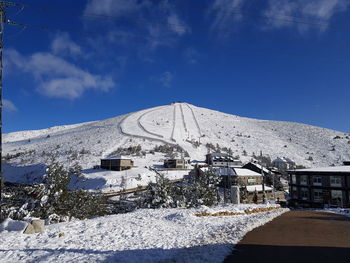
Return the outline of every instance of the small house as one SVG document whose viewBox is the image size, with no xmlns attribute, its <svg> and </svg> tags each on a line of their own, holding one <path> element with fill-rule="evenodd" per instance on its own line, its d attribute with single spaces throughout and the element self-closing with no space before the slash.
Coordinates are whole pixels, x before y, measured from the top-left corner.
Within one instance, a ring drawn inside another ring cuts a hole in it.
<svg viewBox="0 0 350 263">
<path fill-rule="evenodd" d="M 260 164 L 253 162 L 248 162 L 247 164 L 243 165 L 243 168 L 245 168 L 253 171 L 260 174 L 262 173 L 266 176 L 274 172 L 272 172 L 272 171 L 264 167 Z"/>
<path fill-rule="evenodd" d="M 164 166 L 165 168 L 176 169 L 184 169 L 188 168 L 190 161 L 189 159 L 165 159 L 164 162 Z"/>
<path fill-rule="evenodd" d="M 134 166 L 134 162 L 131 159 L 120 156 L 112 156 L 102 159 L 101 160 L 101 168 L 104 169 L 116 171 L 120 171 L 130 169 Z"/>
<path fill-rule="evenodd" d="M 228 154 L 222 153 L 210 153 L 206 155 L 206 160 L 207 164 L 212 166 L 215 167 L 240 167 L 242 164 L 240 160 L 236 159 L 235 158 Z"/>
<path fill-rule="evenodd" d="M 273 199 L 273 190 L 271 187 L 264 185 L 264 190 L 262 184 L 263 179 L 262 175 L 251 170 L 243 168 L 237 167 L 213 167 L 212 170 L 215 174 L 220 175 L 222 179 L 220 185 L 223 189 L 230 189 L 234 185 L 238 186 L 246 190 L 247 194 L 245 198 L 244 202 L 253 202 L 253 197 L 256 193 L 259 200 L 262 201 L 264 191 L 265 192 L 265 197 L 269 199 Z M 207 168 L 200 168 L 200 173 L 203 173 L 209 169 Z"/>
<path fill-rule="evenodd" d="M 285 157 L 279 158 L 281 157 L 277 157 L 276 159 L 272 161 L 272 165 L 277 168 L 279 169 L 286 170 L 291 169 L 295 167 L 295 162 L 294 162 L 290 159 Z"/>
</svg>

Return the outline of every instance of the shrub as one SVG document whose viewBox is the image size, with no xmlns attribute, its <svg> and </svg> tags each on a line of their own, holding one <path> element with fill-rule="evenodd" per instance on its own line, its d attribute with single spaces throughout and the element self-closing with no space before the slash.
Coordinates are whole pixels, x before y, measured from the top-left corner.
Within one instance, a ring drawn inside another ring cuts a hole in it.
<svg viewBox="0 0 350 263">
<path fill-rule="evenodd" d="M 51 163 L 48 167 L 42 183 L 34 186 L 22 186 L 18 187 L 14 190 L 13 188 L 9 190 L 9 194 L 4 202 L 6 203 L 7 207 L 2 218 L 9 217 L 15 219 L 21 219 L 26 216 L 32 216 L 39 217 L 43 219 L 47 219 L 52 215 L 59 217 L 63 217 L 83 219 L 105 214 L 106 212 L 105 198 L 99 193 L 92 193 L 83 190 L 71 191 L 67 188 L 72 175 L 80 175 L 80 167 L 77 163 L 67 170 L 53 159 Z"/>
<path fill-rule="evenodd" d="M 158 174 L 156 183 L 150 183 L 144 197 L 144 201 L 143 206 L 154 208 L 184 207 L 190 208 L 191 207 L 196 207 L 201 205 L 212 206 L 218 202 L 218 187 L 221 177 L 210 170 L 199 175 L 191 174 L 184 179 L 183 183 L 179 184 L 174 184 L 162 174 Z"/>
</svg>

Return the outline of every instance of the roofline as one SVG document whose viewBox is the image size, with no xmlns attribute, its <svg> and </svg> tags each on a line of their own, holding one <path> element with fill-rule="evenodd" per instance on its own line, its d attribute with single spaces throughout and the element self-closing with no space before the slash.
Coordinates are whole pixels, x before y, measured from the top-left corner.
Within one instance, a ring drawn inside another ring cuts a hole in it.
<svg viewBox="0 0 350 263">
<path fill-rule="evenodd" d="M 133 160 L 130 158 L 116 158 L 110 157 L 112 158 L 102 158 L 99 160 Z"/>
<path fill-rule="evenodd" d="M 336 174 L 349 174 L 350 176 L 350 171 L 332 170 L 334 171 L 322 171 L 312 170 L 312 168 L 308 169 L 292 170 L 287 170 L 287 173 L 290 174 L 302 174 L 300 173 L 307 174 L 322 174 L 327 175 Z"/>
</svg>

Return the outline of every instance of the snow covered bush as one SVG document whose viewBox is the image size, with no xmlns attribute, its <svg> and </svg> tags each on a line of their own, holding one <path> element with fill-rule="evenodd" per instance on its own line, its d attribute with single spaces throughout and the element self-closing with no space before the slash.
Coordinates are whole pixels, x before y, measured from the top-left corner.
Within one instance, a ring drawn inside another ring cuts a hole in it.
<svg viewBox="0 0 350 263">
<path fill-rule="evenodd" d="M 38 198 L 40 198 L 39 206 L 35 210 L 34 215 L 45 219 L 49 217 L 50 215 L 55 214 L 62 216 L 68 216 L 70 220 L 72 217 L 82 219 L 104 214 L 105 210 L 104 199 L 100 194 L 92 193 L 83 190 L 71 191 L 67 188 L 72 175 L 79 175 L 80 173 L 79 166 L 75 165 L 67 170 L 57 162 L 53 161 L 47 169 L 47 173 L 44 177 L 44 183 L 38 186 Z"/>
<path fill-rule="evenodd" d="M 211 206 L 217 204 L 219 200 L 218 190 L 218 186 L 221 179 L 220 176 L 209 170 L 203 174 L 198 175 L 194 174 L 189 175 L 182 183 L 173 183 L 162 174 L 158 174 L 156 183 L 150 183 L 146 192 L 144 199 L 143 207 L 156 208 L 167 208 L 184 207 L 188 208 L 201 206 L 202 205 Z"/>
<path fill-rule="evenodd" d="M 162 174 L 158 172 L 157 176 L 156 181 L 155 183 L 150 183 L 148 186 L 144 200 L 144 206 L 151 208 L 163 208 L 176 207 L 176 205 L 174 201 L 174 189 L 175 187 L 173 183 Z"/>
<path fill-rule="evenodd" d="M 1 207 L 0 222 L 7 218 L 10 218 L 16 220 L 21 220 L 29 214 L 35 207 L 35 203 L 31 196 L 32 190 L 33 192 L 33 187 L 21 185 L 14 185 L 10 184 L 10 185 L 5 184 L 2 186 L 1 197 Z"/>
<path fill-rule="evenodd" d="M 153 150 L 150 151 L 153 152 L 158 152 L 165 153 L 167 157 L 172 158 L 174 158 L 182 153 L 184 154 L 184 157 L 189 157 L 189 155 L 187 151 L 186 151 L 178 145 L 171 145 L 165 144 L 163 145 L 155 146 Z"/>
<path fill-rule="evenodd" d="M 27 216 L 32 216 L 47 219 L 56 214 L 55 221 L 61 221 L 65 218 L 69 219 L 73 218 L 83 219 L 105 214 L 106 212 L 106 200 L 100 193 L 91 193 L 83 190 L 71 191 L 67 188 L 72 175 L 80 175 L 80 170 L 79 166 L 75 165 L 67 169 L 54 160 L 52 162 L 48 167 L 42 183 L 32 186 L 24 186 L 8 187 L 6 196 L 3 195 L 1 219 L 10 218 L 20 220 Z"/>
<path fill-rule="evenodd" d="M 138 146 L 130 146 L 126 148 L 122 148 L 120 147 L 116 150 L 109 154 L 112 156 L 113 155 L 139 155 L 137 156 L 142 155 L 142 149 L 141 145 L 136 145 Z"/>
</svg>

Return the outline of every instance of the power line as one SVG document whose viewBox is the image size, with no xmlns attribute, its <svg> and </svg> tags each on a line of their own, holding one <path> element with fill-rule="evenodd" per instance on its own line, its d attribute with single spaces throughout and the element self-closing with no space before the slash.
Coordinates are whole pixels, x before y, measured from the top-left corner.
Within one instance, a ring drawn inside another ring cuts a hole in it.
<svg viewBox="0 0 350 263">
<path fill-rule="evenodd" d="M 159 25 L 164 27 L 167 26 L 179 26 L 182 24 L 172 23 L 156 23 L 148 21 L 144 19 L 137 19 L 133 18 L 131 22 L 136 22 L 146 24 Z M 290 40 L 303 40 L 306 38 L 298 37 L 279 38 L 275 36 L 272 36 L 274 37 L 268 36 L 265 32 L 264 34 L 260 34 L 259 38 L 270 38 L 279 40 L 280 39 L 289 41 Z M 330 42 L 326 43 L 322 43 L 318 42 L 318 44 L 330 46 L 333 45 L 343 46 L 350 45 L 350 43 L 332 43 Z M 121 37 L 130 37 L 141 38 L 151 40 L 149 37 L 142 37 L 134 35 L 128 34 L 121 34 Z M 96 16 L 102 17 L 106 17 L 109 19 L 113 18 L 126 21 L 132 19 L 128 19 L 110 16 L 102 16 L 98 15 Z M 41 27 L 43 26 L 36 26 L 30 25 L 30 27 L 35 27 L 41 29 L 48 30 L 47 26 Z M 71 31 L 71 29 L 53 28 L 50 29 L 59 30 Z M 208 31 L 208 27 L 198 28 L 197 26 L 196 30 L 203 30 Z M 97 33 L 95 32 L 87 32 L 85 33 L 78 33 L 81 35 L 87 35 L 93 33 Z M 41 8 L 44 10 L 49 10 L 54 11 L 58 9 Z M 241 35 L 241 33 L 236 33 L 230 32 L 230 35 Z M 17 3 L 18 6 L 24 6 L 28 7 L 30 5 L 25 5 Z M 25 26 L 25 23 L 21 25 Z M 154 41 L 154 37 L 153 40 L 151 41 Z"/>
<path fill-rule="evenodd" d="M 306 18 L 304 18 L 293 16 L 280 15 L 280 14 L 272 16 L 273 15 L 261 15 L 239 9 L 231 9 L 226 11 L 220 11 L 220 13 L 227 14 L 247 16 L 253 17 L 266 20 L 274 20 L 285 23 L 293 23 L 300 24 L 308 26 L 317 27 L 327 28 L 333 31 L 337 28 L 329 26 L 329 20 L 322 20 L 323 23 L 315 22 L 301 20 Z M 119 16 L 105 15 L 90 13 L 85 13 L 79 16 L 83 17 L 96 19 L 125 21 L 129 21 L 131 19 Z M 77 16 L 76 12 L 65 8 L 65 9 L 38 7 L 32 5 L 17 3 L 17 6 L 21 6 L 29 8 L 33 8 L 41 11 L 50 12 L 69 13 Z M 164 25 L 164 23 L 159 23 L 151 22 L 145 19 L 137 18 L 132 18 L 132 22 L 144 23 L 149 24 L 153 24 Z M 167 22 L 166 25 L 173 26 L 183 26 L 183 24 L 177 23 L 171 23 Z M 187 9 L 193 9 L 198 10 L 198 8 L 194 8 L 187 5 Z M 349 30 L 350 28 L 346 27 L 341 29 Z M 343 9 L 339 9 L 340 12 Z M 179 6 L 178 4 L 174 6 Z"/>
<path fill-rule="evenodd" d="M 278 52 L 276 53 L 276 50 L 264 49 L 253 49 L 247 50 L 247 48 L 237 47 L 230 47 L 226 49 L 229 50 L 237 51 L 249 53 L 268 54 L 276 54 L 284 55 L 293 57 L 308 58 L 326 60 L 331 60 L 342 61 L 346 62 L 350 59 L 342 57 L 322 56 L 314 56 L 307 54 L 307 55 L 300 53 L 288 51 Z M 12 25 L 19 26 L 27 28 L 32 28 L 47 31 L 70 31 L 70 28 L 56 28 L 44 26 L 37 26 L 29 24 L 25 24 L 11 21 L 6 21 L 7 24 Z M 134 38 L 140 40 L 146 40 L 162 44 L 162 41 L 159 41 L 152 37 L 147 37 L 134 34 L 122 33 L 114 33 L 118 36 L 125 38 L 125 37 Z M 88 32 L 84 34 L 89 37 L 93 36 L 93 33 L 100 34 L 100 32 Z"/>
<path fill-rule="evenodd" d="M 134 23 L 138 23 L 156 25 L 164 27 L 171 26 L 178 27 L 184 25 L 177 23 L 157 23 L 149 21 L 145 19 L 135 18 L 129 19 L 131 18 L 126 18 L 114 16 L 101 15 L 97 14 L 90 14 L 81 15 L 84 17 L 92 17 L 98 19 L 116 20 L 123 21 L 130 21 Z M 50 8 L 34 7 L 30 5 L 17 3 L 17 6 L 22 6 L 34 8 L 38 10 L 56 12 L 63 12 L 67 13 L 70 10 L 64 9 L 65 10 Z M 350 43 L 334 43 L 329 42 L 323 43 L 318 42 L 317 44 L 328 46 L 334 46 L 332 45 L 341 46 L 345 46 L 350 45 Z M 298 37 L 290 37 L 281 39 L 286 41 L 293 40 L 303 40 L 306 38 Z M 304 24 L 318 26 L 322 26 L 324 27 L 329 25 L 327 24 L 321 24 L 311 23 L 302 21 L 298 21 Z M 259 38 L 272 38 L 278 40 L 282 38 L 267 36 L 265 32 L 265 34 L 260 34 Z M 196 30 L 208 31 L 208 27 L 190 27 Z M 238 15 L 248 14 L 248 12 L 240 12 L 242 11 L 231 12 L 227 11 L 227 13 L 230 13 Z M 139 37 L 134 35 L 127 34 L 126 36 L 124 33 L 123 37 Z M 230 32 L 230 35 L 241 35 L 241 33 L 236 33 Z M 271 19 L 271 16 L 263 16 L 267 19 Z M 296 22 L 294 21 L 288 20 L 288 22 Z M 290 16 L 281 16 L 286 18 Z M 34 27 L 40 27 L 38 26 L 31 26 Z M 141 37 L 142 38 L 148 38 L 146 37 Z M 71 30 L 63 29 L 69 31 Z M 257 15 L 260 17 L 262 16 Z"/>
<path fill-rule="evenodd" d="M 20 26 L 24 28 L 31 28 L 48 31 L 65 31 L 69 32 L 73 31 L 72 28 L 60 28 L 56 27 L 40 26 L 34 25 L 15 22 L 8 20 L 7 19 L 6 24 Z M 153 37 L 140 36 L 139 34 L 133 34 L 127 33 L 113 32 L 114 36 L 125 38 L 132 38 L 142 40 L 146 40 L 156 44 L 166 44 L 161 40 L 157 39 Z M 283 54 L 295 56 L 300 57 L 307 57 L 315 59 L 315 58 L 326 59 L 334 59 L 338 61 L 344 61 L 348 59 L 344 58 L 328 56 L 315 56 L 305 55 L 300 53 L 288 52 L 281 52 L 278 54 Z M 237 51 L 261 53 L 276 53 L 271 50 L 264 50 L 260 49 L 256 50 L 246 50 L 240 47 L 232 47 L 227 49 L 229 49 Z M 94 35 L 100 34 L 102 32 L 93 32 L 89 32 L 79 33 L 79 35 L 84 35 L 90 37 Z M 272 37 L 266 35 L 262 35 L 262 38 L 266 38 L 279 39 L 274 36 Z M 336 43 L 343 45 L 350 45 L 350 43 Z M 236 35 L 241 35 L 244 33 L 230 33 Z M 332 43 L 320 43 L 326 45 L 332 45 Z M 22 5 L 17 3 L 17 7 Z M 294 40 L 298 40 L 295 37 Z"/>
</svg>

